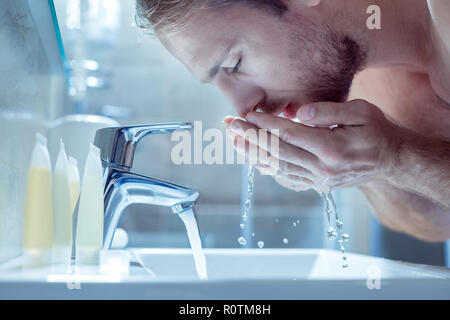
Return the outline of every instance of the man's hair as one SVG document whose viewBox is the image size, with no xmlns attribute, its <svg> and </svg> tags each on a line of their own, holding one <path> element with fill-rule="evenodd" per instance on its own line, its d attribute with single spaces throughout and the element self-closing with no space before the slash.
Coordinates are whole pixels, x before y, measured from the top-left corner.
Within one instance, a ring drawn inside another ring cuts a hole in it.
<svg viewBox="0 0 450 320">
<path fill-rule="evenodd" d="M 136 22 L 139 27 L 153 31 L 157 31 L 159 35 L 164 35 L 186 25 L 190 20 L 194 14 L 198 13 L 200 10 L 216 8 L 228 8 L 237 5 L 247 5 L 264 10 L 270 13 L 282 16 L 287 9 L 286 5 L 280 0 L 136 0 Z"/>
</svg>

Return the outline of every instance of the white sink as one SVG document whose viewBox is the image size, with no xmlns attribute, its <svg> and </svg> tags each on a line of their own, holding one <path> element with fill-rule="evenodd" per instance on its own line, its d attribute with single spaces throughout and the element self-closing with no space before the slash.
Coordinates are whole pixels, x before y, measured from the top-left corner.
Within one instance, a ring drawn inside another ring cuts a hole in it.
<svg viewBox="0 0 450 320">
<path fill-rule="evenodd" d="M 187 249 L 130 249 L 133 263 L 129 275 L 111 274 L 103 274 L 98 267 L 80 267 L 75 278 L 80 284 L 79 290 L 69 285 L 74 282 L 73 275 L 67 275 L 66 270 L 50 267 L 26 271 L 21 271 L 13 261 L 0 268 L 0 298 L 19 299 L 27 298 L 52 299 L 193 299 L 348 299 L 450 299 L 450 269 L 405 263 L 348 253 L 348 268 L 342 269 L 340 253 L 335 251 L 308 249 L 205 249 L 209 280 L 197 280 L 192 253 Z"/>
<path fill-rule="evenodd" d="M 382 279 L 415 279 L 419 278 L 432 279 L 450 279 L 450 269 L 404 263 L 395 261 L 354 254 L 347 254 L 349 267 L 341 268 L 342 261 L 340 252 L 331 250 L 303 249 L 207 249 L 205 251 L 209 280 L 216 281 L 252 279 L 250 280 L 345 280 L 367 280 L 370 272 L 378 271 Z M 169 279 L 175 276 L 180 280 L 191 281 L 197 279 L 191 251 L 183 249 L 130 249 L 133 254 L 133 261 L 138 262 L 146 267 L 156 278 Z"/>
</svg>

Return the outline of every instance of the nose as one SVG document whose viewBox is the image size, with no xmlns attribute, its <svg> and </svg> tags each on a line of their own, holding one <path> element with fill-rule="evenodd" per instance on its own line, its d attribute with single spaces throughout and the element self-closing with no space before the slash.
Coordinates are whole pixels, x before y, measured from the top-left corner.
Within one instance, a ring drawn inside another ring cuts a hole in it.
<svg viewBox="0 0 450 320">
<path fill-rule="evenodd" d="M 250 112 L 255 110 L 260 105 L 264 103 L 266 96 L 265 92 L 261 88 L 254 85 L 226 77 L 217 77 L 216 84 L 219 88 L 230 101 L 239 116 L 244 118 Z"/>
</svg>

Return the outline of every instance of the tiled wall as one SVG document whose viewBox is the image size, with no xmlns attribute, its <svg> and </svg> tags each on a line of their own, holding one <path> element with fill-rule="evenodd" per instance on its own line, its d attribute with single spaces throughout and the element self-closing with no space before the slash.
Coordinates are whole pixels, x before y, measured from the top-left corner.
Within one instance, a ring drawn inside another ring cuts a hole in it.
<svg viewBox="0 0 450 320">
<path fill-rule="evenodd" d="M 35 140 L 35 132 L 39 131 L 46 135 L 44 123 L 52 112 L 52 109 L 62 107 L 55 104 L 52 95 L 54 88 L 59 86 L 62 79 L 48 75 L 50 67 L 26 0 L 3 0 L 0 9 L 0 41 L 1 45 L 0 56 L 0 262 L 19 255 L 21 251 L 23 220 L 27 174 L 30 156 Z"/>
</svg>

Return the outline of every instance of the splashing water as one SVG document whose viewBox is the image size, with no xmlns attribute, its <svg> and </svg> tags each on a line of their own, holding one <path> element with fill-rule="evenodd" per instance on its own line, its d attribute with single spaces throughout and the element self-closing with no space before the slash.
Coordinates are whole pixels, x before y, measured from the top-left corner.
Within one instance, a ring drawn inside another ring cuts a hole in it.
<svg viewBox="0 0 450 320">
<path fill-rule="evenodd" d="M 264 242 L 263 241 L 259 241 L 257 244 L 257 245 L 259 248 L 263 248 L 264 246 Z"/>
<path fill-rule="evenodd" d="M 240 237 L 238 240 L 239 244 L 243 245 L 244 247 L 247 243 L 247 242 L 245 238 L 244 237 Z"/>
<path fill-rule="evenodd" d="M 198 275 L 199 279 L 205 280 L 208 278 L 207 273 L 206 259 L 204 254 L 202 250 L 202 245 L 201 240 L 199 234 L 197 222 L 194 213 L 193 209 L 189 209 L 179 214 L 180 217 L 185 225 L 187 231 L 188 237 L 193 253 L 196 270 Z"/>
<path fill-rule="evenodd" d="M 244 210 L 242 217 L 242 221 L 247 221 L 249 212 L 251 207 L 252 200 L 254 187 L 254 182 L 255 170 L 254 166 L 249 166 L 248 179 L 247 199 L 245 203 Z M 238 241 L 240 245 L 244 246 L 247 244 L 247 240 L 243 237 L 239 237 Z M 240 223 L 240 227 L 243 231 L 245 228 L 245 224 Z"/>
<path fill-rule="evenodd" d="M 337 243 L 340 251 L 342 255 L 342 268 L 348 268 L 347 258 L 345 252 L 344 241 L 348 241 L 350 238 L 349 234 L 343 233 L 343 227 L 344 225 L 342 221 L 340 221 L 334 200 L 332 194 L 329 192 L 325 194 L 321 193 L 326 205 L 326 213 L 329 227 L 327 231 L 327 236 L 329 240 L 336 240 L 337 238 Z M 331 219 L 332 214 L 334 216 L 336 229 L 332 226 Z"/>
<path fill-rule="evenodd" d="M 338 234 L 334 228 L 333 227 L 329 227 L 327 231 L 327 235 L 328 239 L 332 240 L 336 240 L 338 238 Z"/>
</svg>

